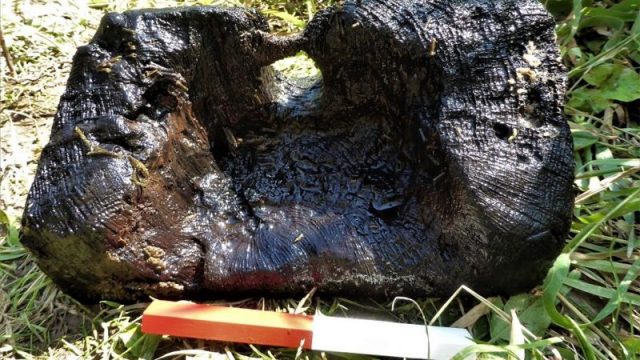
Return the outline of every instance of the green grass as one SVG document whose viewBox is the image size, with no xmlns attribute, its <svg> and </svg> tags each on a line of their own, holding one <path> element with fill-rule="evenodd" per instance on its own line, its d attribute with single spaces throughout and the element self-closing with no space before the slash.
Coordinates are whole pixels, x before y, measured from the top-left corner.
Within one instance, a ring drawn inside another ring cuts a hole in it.
<svg viewBox="0 0 640 360">
<path fill-rule="evenodd" d="M 484 298 L 465 287 L 450 299 L 415 299 L 415 303 L 399 302 L 392 312 L 392 305 L 352 299 L 320 299 L 312 295 L 301 299 L 246 299 L 242 306 L 283 311 L 312 313 L 318 308 L 325 313 L 355 316 L 364 315 L 422 324 L 422 311 L 430 323 L 468 327 L 479 344 L 467 350 L 483 358 L 519 358 L 525 351 L 528 358 L 599 359 L 635 358 L 640 352 L 640 241 L 639 236 L 640 182 L 640 1 L 547 0 L 543 2 L 558 20 L 557 32 L 563 59 L 569 70 L 570 90 L 565 111 L 574 135 L 577 196 L 572 227 L 564 249 L 543 284 L 529 292 L 509 297 Z M 233 358 L 321 358 L 326 355 L 288 350 L 147 336 L 140 333 L 140 314 L 145 304 L 126 306 L 106 301 L 88 308 L 59 292 L 39 270 L 19 242 L 18 218 L 30 177 L 43 142 L 41 131 L 47 129 L 69 70 L 69 61 L 75 47 L 90 38 L 103 10 L 168 6 L 168 1 L 89 1 L 90 9 L 61 0 L 47 4 L 35 2 L 35 8 L 62 16 L 40 16 L 21 1 L 2 3 L 2 28 L 17 70 L 13 76 L 3 66 L 2 107 L 0 122 L 3 156 L 0 177 L 2 187 L 0 249 L 0 358 L 127 358 L 182 357 L 207 358 L 214 353 Z M 201 1 L 205 4 L 254 6 L 269 16 L 273 31 L 298 31 L 318 8 L 329 5 L 331 1 L 247 1 Z M 25 145 L 34 151 L 27 159 L 18 158 Z M 6 144 L 17 141 L 14 148 Z"/>
</svg>

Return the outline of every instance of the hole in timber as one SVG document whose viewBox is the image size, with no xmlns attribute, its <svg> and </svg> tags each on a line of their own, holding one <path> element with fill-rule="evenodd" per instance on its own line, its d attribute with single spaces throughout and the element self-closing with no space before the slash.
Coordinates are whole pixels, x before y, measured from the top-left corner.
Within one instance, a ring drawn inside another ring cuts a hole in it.
<svg viewBox="0 0 640 360">
<path fill-rule="evenodd" d="M 322 87 L 322 75 L 314 60 L 309 57 L 306 52 L 300 51 L 294 56 L 284 58 L 275 62 L 263 71 L 272 79 L 265 84 L 274 99 L 278 102 L 282 103 L 294 100 L 302 100 L 307 105 L 298 107 L 299 110 L 308 110 L 309 106 L 314 104 L 320 95 Z"/>
<path fill-rule="evenodd" d="M 273 69 L 279 72 L 289 79 L 294 79 L 299 82 L 302 81 L 308 81 L 314 83 L 318 81 L 321 77 L 321 72 L 314 62 L 305 51 L 300 51 L 294 56 L 288 57 L 277 61 L 272 64 Z"/>
<path fill-rule="evenodd" d="M 507 125 L 502 123 L 494 123 L 493 128 L 497 137 L 502 140 L 506 140 L 511 136 L 512 132 L 511 128 Z"/>
</svg>

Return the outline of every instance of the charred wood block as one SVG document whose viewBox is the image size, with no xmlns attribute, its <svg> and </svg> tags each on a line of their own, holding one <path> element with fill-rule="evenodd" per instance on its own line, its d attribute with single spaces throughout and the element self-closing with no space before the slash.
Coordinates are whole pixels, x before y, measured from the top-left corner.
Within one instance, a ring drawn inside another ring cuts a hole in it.
<svg viewBox="0 0 640 360">
<path fill-rule="evenodd" d="M 388 297 L 396 295 L 447 295 L 463 283 L 486 294 L 509 293 L 529 289 L 540 280 L 561 248 L 569 227 L 572 204 L 573 159 L 569 127 L 562 114 L 565 75 L 554 40 L 554 21 L 535 0 L 371 1 L 355 1 L 318 13 L 301 34 L 285 37 L 269 34 L 266 20 L 254 10 L 197 7 L 106 14 L 92 42 L 78 49 L 65 93 L 61 99 L 49 144 L 44 148 L 23 218 L 23 243 L 35 254 L 42 269 L 65 291 L 83 300 L 140 298 L 145 296 L 178 297 L 238 293 L 285 294 L 302 293 L 315 286 L 326 293 Z M 269 64 L 303 50 L 315 61 L 323 76 L 311 80 L 286 78 Z"/>
</svg>

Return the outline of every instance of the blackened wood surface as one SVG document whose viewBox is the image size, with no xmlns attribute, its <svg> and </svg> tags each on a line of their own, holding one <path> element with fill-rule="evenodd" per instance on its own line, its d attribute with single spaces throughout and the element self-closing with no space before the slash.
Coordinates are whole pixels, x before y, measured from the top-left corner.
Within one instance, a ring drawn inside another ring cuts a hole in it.
<svg viewBox="0 0 640 360">
<path fill-rule="evenodd" d="M 66 91 L 62 97 L 49 143 L 44 150 L 23 218 L 23 242 L 35 254 L 42 269 L 66 291 L 81 299 L 134 299 L 149 295 L 168 297 L 237 293 L 284 294 L 302 293 L 314 286 L 327 293 L 388 297 L 399 295 L 447 295 L 464 283 L 486 294 L 527 290 L 539 281 L 561 248 L 568 229 L 573 198 L 571 190 L 573 166 L 570 132 L 562 113 L 565 80 L 554 38 L 554 21 L 535 0 L 411 1 L 355 1 L 317 14 L 302 34 L 288 38 L 269 35 L 264 18 L 253 10 L 198 7 L 107 14 L 91 43 L 78 49 Z M 314 82 L 286 78 L 271 69 L 268 64 L 304 49 L 318 65 L 323 77 Z"/>
</svg>

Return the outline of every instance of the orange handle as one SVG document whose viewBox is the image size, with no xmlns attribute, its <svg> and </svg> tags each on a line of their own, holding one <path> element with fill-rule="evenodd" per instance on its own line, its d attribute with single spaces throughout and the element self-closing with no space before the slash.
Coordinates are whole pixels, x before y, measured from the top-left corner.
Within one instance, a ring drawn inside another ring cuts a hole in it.
<svg viewBox="0 0 640 360">
<path fill-rule="evenodd" d="M 148 308 L 144 311 L 142 319 L 142 329 L 143 333 L 243 343 L 266 345 L 281 347 L 297 348 L 301 346 L 306 349 L 310 349 L 312 345 L 312 335 L 313 317 L 306 315 L 297 315 L 212 305 L 154 300 Z"/>
</svg>

